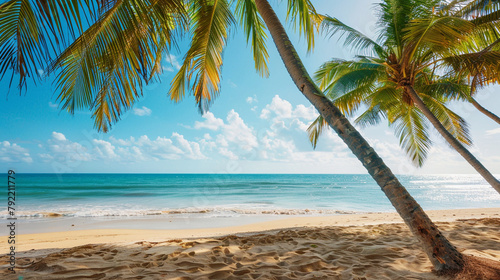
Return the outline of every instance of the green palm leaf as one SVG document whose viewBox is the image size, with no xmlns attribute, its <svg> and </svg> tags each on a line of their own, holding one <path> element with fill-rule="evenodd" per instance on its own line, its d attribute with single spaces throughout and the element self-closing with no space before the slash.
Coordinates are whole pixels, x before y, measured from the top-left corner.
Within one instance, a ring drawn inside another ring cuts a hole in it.
<svg viewBox="0 0 500 280">
<path fill-rule="evenodd" d="M 218 94 L 221 77 L 222 57 L 222 53 L 227 41 L 229 27 L 234 23 L 234 19 L 230 10 L 228 2 L 224 0 L 191 1 L 190 13 L 194 23 L 193 37 L 190 48 L 185 56 L 183 65 L 172 81 L 172 85 L 169 94 L 172 100 L 179 101 L 185 96 L 185 91 L 188 87 L 192 90 L 199 108 L 202 112 L 208 109 L 209 105 Z"/>
<path fill-rule="evenodd" d="M 269 72 L 267 64 L 269 57 L 266 46 L 266 42 L 267 36 L 265 32 L 266 30 L 265 24 L 258 13 L 254 0 L 238 0 L 236 7 L 236 13 L 240 19 L 240 22 L 243 27 L 247 37 L 247 43 L 251 39 L 251 45 L 255 63 L 255 67 L 259 74 L 264 77 L 269 77 Z"/>
<path fill-rule="evenodd" d="M 428 134 L 428 127 L 424 116 L 416 107 L 408 105 L 404 103 L 400 103 L 400 106 L 395 107 L 390 111 L 388 116 L 390 120 L 391 126 L 395 129 L 395 133 L 399 138 L 400 144 L 415 166 L 420 167 L 423 165 L 426 159 L 432 143 Z"/>
<path fill-rule="evenodd" d="M 2 51 L 0 54 L 0 74 L 2 79 L 7 71 L 11 71 L 12 75 L 10 79 L 11 84 L 15 74 L 19 76 L 18 88 L 25 87 L 27 77 L 39 77 L 38 69 L 43 69 L 47 58 L 46 53 L 48 53 L 45 38 L 42 33 L 42 29 L 35 13 L 35 9 L 29 0 L 11 0 L 0 5 L 0 48 Z"/>
<path fill-rule="evenodd" d="M 324 116 L 319 115 L 311 124 L 307 129 L 308 136 L 311 143 L 314 149 L 316 148 L 319 137 L 321 135 L 324 128 L 328 128 L 328 124 L 324 118 L 322 117 Z"/>
<path fill-rule="evenodd" d="M 468 146 L 472 145 L 472 139 L 469 132 L 468 126 L 465 120 L 452 111 L 446 107 L 443 101 L 428 95 L 424 94 L 420 94 L 420 95 L 427 106 L 449 132 L 459 141 L 463 144 Z"/>
<path fill-rule="evenodd" d="M 370 125 L 375 125 L 379 124 L 386 115 L 380 108 L 380 104 L 379 106 L 378 104 L 374 106 L 369 108 L 362 113 L 355 121 L 356 124 L 363 128 L 365 128 Z"/>
<path fill-rule="evenodd" d="M 115 2 L 106 6 L 100 6 L 106 9 L 96 22 L 91 26 L 64 51 L 51 66 L 51 71 L 61 70 L 56 77 L 56 85 L 60 93 L 58 98 L 62 103 L 62 108 L 71 113 L 78 109 L 91 108 L 97 129 L 106 132 L 112 124 L 119 120 L 121 114 L 132 106 L 141 95 L 142 87 L 159 73 L 161 58 L 173 41 L 173 26 L 182 25 L 183 2 L 179 1 L 159 0 L 143 1 L 124 0 Z"/>
<path fill-rule="evenodd" d="M 378 44 L 374 41 L 355 29 L 346 25 L 336 18 L 329 17 L 325 17 L 322 24 L 327 33 L 329 33 L 330 37 L 334 36 L 336 34 L 341 34 L 339 39 L 345 36 L 344 45 L 351 47 L 358 50 L 365 51 L 369 51 L 375 53 L 380 57 L 385 57 L 387 55 L 384 49 Z"/>
<path fill-rule="evenodd" d="M 305 36 L 307 43 L 308 51 L 311 51 L 314 46 L 314 35 L 323 19 L 323 16 L 319 15 L 316 11 L 310 0 L 288 0 L 287 11 L 287 20 L 291 20 L 295 27 L 299 29 L 299 33 L 301 36 Z"/>
</svg>

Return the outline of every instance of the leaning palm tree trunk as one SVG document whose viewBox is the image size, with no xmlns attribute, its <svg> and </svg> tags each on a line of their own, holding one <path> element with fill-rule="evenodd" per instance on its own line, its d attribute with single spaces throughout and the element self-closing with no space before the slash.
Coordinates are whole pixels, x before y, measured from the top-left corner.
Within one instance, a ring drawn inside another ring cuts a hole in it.
<svg viewBox="0 0 500 280">
<path fill-rule="evenodd" d="M 463 256 L 457 250 L 441 233 L 418 204 L 401 184 L 391 171 L 368 143 L 330 100 L 325 97 L 312 80 L 298 56 L 281 23 L 267 0 L 255 0 L 257 8 L 265 22 L 271 34 L 275 44 L 286 67 L 295 84 L 304 95 L 315 107 L 334 130 L 348 146 L 354 154 L 361 162 L 381 188 L 415 236 L 421 241 L 423 249 L 437 271 L 443 272 L 460 270 L 464 264 Z"/>
<path fill-rule="evenodd" d="M 485 108 L 477 102 L 474 98 L 470 97 L 470 101 L 474 107 L 480 111 L 482 113 L 490 118 L 494 121 L 500 124 L 500 117 L 499 117 Z"/>
<path fill-rule="evenodd" d="M 447 130 L 428 108 L 422 100 L 418 95 L 412 86 L 405 86 L 415 104 L 429 120 L 435 128 L 456 151 L 462 155 L 467 161 L 499 194 L 500 192 L 500 183 L 479 161 L 451 134 Z"/>
</svg>

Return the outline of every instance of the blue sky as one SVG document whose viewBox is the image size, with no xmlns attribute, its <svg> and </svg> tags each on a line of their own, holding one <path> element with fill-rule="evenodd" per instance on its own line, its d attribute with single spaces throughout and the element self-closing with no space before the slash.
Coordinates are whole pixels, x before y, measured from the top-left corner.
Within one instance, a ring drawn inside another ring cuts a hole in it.
<svg viewBox="0 0 500 280">
<path fill-rule="evenodd" d="M 268 79 L 260 78 L 255 71 L 251 54 L 241 30 L 234 30 L 224 55 L 222 91 L 208 113 L 201 117 L 191 96 L 177 104 L 170 101 L 167 96 L 169 85 L 182 60 L 183 53 L 172 53 L 169 60 L 165 60 L 161 82 L 145 88 L 143 98 L 106 134 L 95 132 L 90 112 L 81 111 L 72 116 L 58 108 L 51 79 L 37 85 L 28 85 L 28 90 L 20 95 L 15 87 L 8 94 L 9 80 L 4 78 L 0 83 L 3 89 L 0 101 L 0 166 L 3 170 L 14 169 L 20 172 L 58 172 L 67 173 L 90 172 L 211 173 L 367 173 L 338 137 L 330 129 L 321 137 L 316 151 L 309 144 L 305 130 L 317 114 L 315 110 L 295 87 L 287 73 L 272 42 L 268 41 L 271 74 Z M 384 122 L 380 125 L 360 130 L 395 173 L 406 174 L 474 173 L 473 169 L 437 135 L 433 135 L 434 145 L 425 166 L 419 169 L 413 167 L 400 148 L 391 128 Z M 498 148 L 500 127 L 468 104 L 456 103 L 451 107 L 469 122 L 475 145 L 470 150 L 494 173 L 500 173 L 500 152 Z M 376 10 L 372 1 L 336 1 L 322 0 L 313 2 L 319 12 L 337 17 L 374 38 L 376 22 Z M 352 54 L 334 39 L 325 39 L 320 35 L 313 53 L 307 54 L 304 42 L 288 27 L 289 34 L 310 73 L 314 72 L 322 63 L 333 57 L 350 58 Z M 500 87 L 488 87 L 477 95 L 478 101 L 496 113 L 500 102 Z M 274 5 L 283 20 L 285 3 Z M 181 51 L 187 50 L 181 44 Z"/>
</svg>

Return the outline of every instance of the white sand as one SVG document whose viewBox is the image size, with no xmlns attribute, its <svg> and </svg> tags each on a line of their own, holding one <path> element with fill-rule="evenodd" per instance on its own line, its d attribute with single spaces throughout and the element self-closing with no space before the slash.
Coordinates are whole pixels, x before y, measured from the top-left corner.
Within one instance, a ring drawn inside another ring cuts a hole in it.
<svg viewBox="0 0 500 280">
<path fill-rule="evenodd" d="M 143 276 L 147 279 L 355 279 L 430 279 L 440 279 L 431 272 L 431 265 L 402 221 L 396 213 L 360 214 L 319 217 L 298 217 L 234 227 L 186 230 L 124 230 L 102 229 L 21 235 L 17 236 L 17 256 L 18 272 L 27 279 L 121 279 L 139 279 Z M 500 261 L 500 208 L 428 211 L 430 217 L 450 240 L 464 253 Z M 1 257 L 0 268 L 5 273 L 8 266 L 6 257 Z M 0 253 L 5 254 L 8 250 L 6 242 L 1 242 Z M 0 274 L 0 278 L 8 276 Z"/>
</svg>

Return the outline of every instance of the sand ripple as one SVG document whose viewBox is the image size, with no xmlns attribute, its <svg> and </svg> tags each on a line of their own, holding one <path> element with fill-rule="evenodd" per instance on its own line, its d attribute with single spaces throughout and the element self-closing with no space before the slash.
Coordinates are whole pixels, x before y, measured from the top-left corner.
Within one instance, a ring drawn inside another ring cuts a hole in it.
<svg viewBox="0 0 500 280">
<path fill-rule="evenodd" d="M 39 257 L 35 253 L 26 252 L 24 257 L 18 258 L 18 273 L 14 278 L 7 274 L 7 257 L 0 257 L 1 279 L 15 279 L 19 276 L 29 279 L 162 279 L 189 280 L 226 279 L 276 279 L 411 279 L 442 279 L 431 272 L 431 265 L 403 223 L 368 226 L 307 228 L 290 229 L 259 234 L 192 240 L 171 240 L 163 242 L 140 242 L 128 245 L 86 245 L 63 250 Z M 500 219 L 479 219 L 437 224 L 456 246 L 467 254 L 500 261 Z"/>
</svg>

